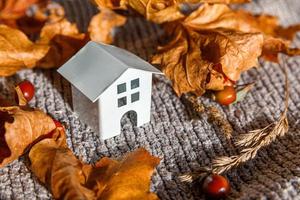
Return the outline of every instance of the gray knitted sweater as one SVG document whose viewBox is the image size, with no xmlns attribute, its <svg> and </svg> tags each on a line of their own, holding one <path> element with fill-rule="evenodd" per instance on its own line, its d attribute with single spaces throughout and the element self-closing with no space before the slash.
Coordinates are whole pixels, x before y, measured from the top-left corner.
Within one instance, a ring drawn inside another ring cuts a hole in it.
<svg viewBox="0 0 300 200">
<path fill-rule="evenodd" d="M 0 95 L 12 96 L 14 84 L 20 80 L 27 79 L 33 82 L 37 89 L 35 98 L 30 104 L 43 110 L 59 120 L 67 124 L 68 145 L 78 157 L 89 163 L 95 162 L 104 156 L 118 157 L 139 147 L 143 147 L 162 159 L 152 180 L 151 189 L 163 200 L 197 199 L 201 198 L 197 192 L 191 185 L 182 183 L 176 178 L 178 174 L 195 170 L 200 166 L 208 166 L 215 157 L 223 155 L 233 155 L 237 153 L 237 149 L 232 149 L 218 128 L 207 121 L 207 116 L 197 114 L 185 100 L 176 96 L 169 82 L 162 76 L 156 76 L 153 85 L 151 123 L 136 128 L 132 124 L 130 118 L 125 118 L 122 122 L 122 133 L 118 136 L 101 142 L 97 135 L 90 130 L 71 109 L 70 100 L 70 85 L 54 70 L 24 70 L 11 77 L 5 78 L 0 78 Z M 232 191 L 230 198 L 235 199 L 300 199 L 300 66 L 300 59 L 295 57 L 288 60 L 289 79 L 291 83 L 291 97 L 288 116 L 290 127 L 289 133 L 272 144 L 268 147 L 261 150 L 255 159 L 236 169 L 231 170 L 227 175 L 232 185 Z M 244 133 L 255 128 L 260 128 L 277 119 L 283 107 L 282 103 L 284 91 L 283 87 L 284 79 L 282 70 L 275 64 L 261 62 L 261 67 L 247 72 L 242 76 L 241 84 L 256 81 L 255 89 L 240 103 L 229 108 L 220 106 L 205 98 L 201 98 L 204 104 L 213 104 L 220 108 L 234 128 L 234 136 Z M 51 195 L 37 180 L 24 165 L 24 160 L 21 158 L 0 170 L 0 199 L 52 199 Z M 125 27 L 119 29 L 116 33 L 115 45 L 125 48 L 146 59 L 151 55 L 157 44 L 162 31 L 156 26 L 137 18 L 129 20 Z M 257 0 L 245 6 L 245 8 L 257 13 L 264 12 L 279 16 L 282 24 L 287 25 L 300 22 L 300 0 Z M 97 10 L 85 0 L 65 0 L 62 4 L 66 7 L 67 15 L 83 29 L 87 27 L 89 19 Z M 295 41 L 296 46 L 300 46 L 300 39 L 298 36 Z"/>
</svg>

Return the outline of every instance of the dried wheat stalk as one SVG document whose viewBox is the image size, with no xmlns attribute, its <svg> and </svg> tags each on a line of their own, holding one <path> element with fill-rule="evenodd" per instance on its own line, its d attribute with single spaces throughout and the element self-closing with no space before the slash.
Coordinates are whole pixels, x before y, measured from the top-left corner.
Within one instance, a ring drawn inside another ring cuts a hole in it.
<svg viewBox="0 0 300 200">
<path fill-rule="evenodd" d="M 283 62 L 284 66 L 281 65 L 284 71 L 285 79 L 285 99 L 284 110 L 281 115 L 278 121 L 274 122 L 263 128 L 251 131 L 248 133 L 243 135 L 235 142 L 236 146 L 241 147 L 246 147 L 240 153 L 239 155 L 228 157 L 221 157 L 214 160 L 212 168 L 214 173 L 222 173 L 227 171 L 234 167 L 236 167 L 245 162 L 249 160 L 254 158 L 257 154 L 258 150 L 268 145 L 274 141 L 277 137 L 281 137 L 285 135 L 288 131 L 289 126 L 287 116 L 289 96 L 289 84 L 287 70 L 285 64 L 287 62 Z"/>
<path fill-rule="evenodd" d="M 227 119 L 226 119 L 222 113 L 217 107 L 213 106 L 207 106 L 207 107 L 198 101 L 198 99 L 195 95 L 189 94 L 186 98 L 188 99 L 191 104 L 193 108 L 196 112 L 201 113 L 206 112 L 209 121 L 219 127 L 220 127 L 220 129 L 228 140 L 231 139 L 233 131 L 233 129 L 231 125 Z"/>
<path fill-rule="evenodd" d="M 280 64 L 284 71 L 285 79 L 285 96 L 284 109 L 278 121 L 276 121 L 261 129 L 253 130 L 248 133 L 241 136 L 235 143 L 237 147 L 243 147 L 244 149 L 240 151 L 239 155 L 228 157 L 221 157 L 214 160 L 212 166 L 212 172 L 219 174 L 226 172 L 234 167 L 236 167 L 247 161 L 252 159 L 256 156 L 258 151 L 262 148 L 267 146 L 279 137 L 284 136 L 288 131 L 289 126 L 287 116 L 289 97 L 289 84 L 287 70 L 285 65 L 286 61 L 283 57 L 280 60 L 283 65 Z M 185 174 L 179 177 L 181 181 L 187 182 L 191 182 L 196 179 L 203 175 L 203 171 L 202 174 L 198 173 L 193 173 Z"/>
<path fill-rule="evenodd" d="M 227 139 L 230 140 L 232 136 L 233 130 L 232 126 L 231 125 L 228 120 L 224 117 L 220 110 L 214 106 L 208 106 L 206 109 L 208 117 L 208 120 L 212 123 L 213 123 L 220 128 Z"/>
</svg>

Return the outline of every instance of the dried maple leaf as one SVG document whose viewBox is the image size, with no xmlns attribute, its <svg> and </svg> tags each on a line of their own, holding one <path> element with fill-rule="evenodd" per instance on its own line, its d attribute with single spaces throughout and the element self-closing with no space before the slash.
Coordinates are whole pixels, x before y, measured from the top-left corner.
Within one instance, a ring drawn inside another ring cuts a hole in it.
<svg viewBox="0 0 300 200">
<path fill-rule="evenodd" d="M 4 25 L 0 25 L 0 57 L 1 61 L 0 68 L 0 76 L 9 76 L 24 68 L 32 68 L 37 66 L 45 68 L 58 67 L 61 65 L 78 51 L 87 41 L 86 34 L 80 33 L 76 25 L 68 21 L 65 17 L 63 8 L 59 5 L 51 6 L 49 12 L 51 14 L 47 17 L 47 21 L 44 27 L 42 28 L 39 39 L 34 43 L 28 39 L 26 35 L 20 31 Z"/>
<path fill-rule="evenodd" d="M 0 168 L 8 164 L 16 159 L 21 156 L 28 147 L 35 141 L 42 136 L 47 134 L 52 131 L 56 127 L 51 117 L 48 116 L 43 112 L 39 110 L 24 110 L 16 105 L 11 107 L 0 107 Z"/>
<path fill-rule="evenodd" d="M 300 55 L 300 48 L 291 48 L 291 42 L 294 37 L 296 32 L 300 31 L 300 25 L 298 24 L 287 27 L 283 27 L 279 25 L 279 21 L 277 17 L 272 16 L 268 15 L 260 15 L 256 16 L 247 19 L 252 20 L 253 27 L 258 29 L 260 31 L 265 34 L 262 55 L 264 59 L 274 62 L 278 62 L 278 54 L 283 53 L 290 56 Z"/>
<path fill-rule="evenodd" d="M 94 199 L 94 192 L 83 186 L 86 180 L 85 174 L 83 173 L 82 168 L 84 166 L 73 154 L 71 150 L 67 147 L 66 143 L 64 130 L 57 127 L 52 138 L 45 139 L 34 145 L 31 149 L 28 156 L 30 160 L 30 168 L 37 178 L 48 187 L 52 194 L 55 199 Z"/>
<path fill-rule="evenodd" d="M 150 183 L 151 176 L 155 167 L 160 163 L 160 159 L 152 156 L 144 149 L 140 148 L 128 154 L 119 161 L 113 160 L 105 157 L 98 161 L 94 167 L 89 169 L 89 175 L 86 184 L 91 189 L 96 192 L 97 199 L 105 200 L 122 199 L 127 199 L 138 200 L 143 199 L 154 200 L 159 198 L 154 194 L 149 191 Z"/>
<path fill-rule="evenodd" d="M 241 3 L 250 2 L 250 0 L 93 0 L 102 8 L 106 8 L 114 10 L 126 10 L 130 9 L 140 14 L 146 18 L 146 19 L 155 23 L 160 24 L 177 20 L 184 18 L 186 14 L 190 12 L 189 10 L 192 9 L 192 11 L 196 7 L 200 6 L 201 3 L 222 3 L 226 4 L 235 3 Z"/>
<path fill-rule="evenodd" d="M 153 58 L 153 63 L 161 65 L 161 68 L 173 83 L 173 87 L 179 96 L 183 93 L 192 92 L 198 95 L 203 94 L 207 89 L 216 90 L 221 90 L 226 85 L 228 81 L 237 81 L 241 73 L 256 65 L 257 59 L 261 56 L 273 61 L 277 61 L 277 54 L 280 52 L 290 55 L 300 55 L 299 49 L 290 49 L 289 44 L 295 33 L 300 27 L 299 25 L 284 28 L 278 25 L 277 18 L 266 15 L 255 16 L 243 10 L 233 10 L 226 5 L 222 4 L 202 4 L 199 8 L 183 19 L 173 22 L 164 25 L 166 31 L 169 36 L 175 38 L 166 45 L 159 49 L 158 53 Z M 213 69 L 215 65 L 221 65 L 221 69 L 217 70 Z"/>
<path fill-rule="evenodd" d="M 194 12 L 189 16 L 185 19 L 184 26 L 190 29 L 197 30 L 207 30 L 211 29 L 220 28 L 231 29 L 247 33 L 256 33 L 258 32 L 264 34 L 264 40 L 262 56 L 267 59 L 273 61 L 277 62 L 277 54 L 281 52 L 291 56 L 300 54 L 299 50 L 297 49 L 290 48 L 290 42 L 293 38 L 296 32 L 300 30 L 300 25 L 294 25 L 286 28 L 279 25 L 279 21 L 277 17 L 272 16 L 268 15 L 254 15 L 248 12 L 243 10 L 239 10 L 235 11 L 225 5 L 218 4 L 212 5 L 205 4 L 201 6 L 198 10 Z"/>
<path fill-rule="evenodd" d="M 123 16 L 119 15 L 112 11 L 108 9 L 103 8 L 100 13 L 94 16 L 91 20 L 88 29 L 89 35 L 92 41 L 108 43 L 109 44 L 113 42 L 113 34 L 114 28 L 122 25 L 126 23 L 126 18 Z"/>
<path fill-rule="evenodd" d="M 220 63 L 223 71 L 229 79 L 234 81 L 238 80 L 241 73 L 256 65 L 258 57 L 261 53 L 263 38 L 262 34 L 256 33 L 245 33 L 228 29 L 212 29 L 199 31 L 195 31 L 182 26 L 177 28 L 175 41 L 171 41 L 166 47 L 161 48 L 153 58 L 151 63 L 160 64 L 163 71 L 170 80 L 172 81 L 174 89 L 179 96 L 184 93 L 191 92 L 201 96 L 205 91 L 207 89 L 219 90 L 223 88 L 225 84 L 224 77 L 221 73 L 213 69 L 213 66 Z"/>
<path fill-rule="evenodd" d="M 27 9 L 34 4 L 44 4 L 48 2 L 48 0 L 1 0 L 0 3 L 0 22 L 9 25 L 13 27 L 16 27 L 16 20 L 25 16 L 26 14 Z"/>
<path fill-rule="evenodd" d="M 0 76 L 8 76 L 13 74 L 17 71 L 24 68 L 32 68 L 36 66 L 37 62 L 43 58 L 49 50 L 49 46 L 41 44 L 36 44 L 30 41 L 25 34 L 20 31 L 16 29 L 11 28 L 5 25 L 0 25 L 0 61 L 1 59 L 0 68 Z"/>
<path fill-rule="evenodd" d="M 52 7 L 52 10 L 50 10 L 51 15 L 48 18 L 48 20 L 43 28 L 42 28 L 39 39 L 36 42 L 36 44 L 45 45 L 49 45 L 50 49 L 46 55 L 38 64 L 40 67 L 47 68 L 57 67 L 63 64 L 81 48 L 85 45 L 88 40 L 84 33 L 80 33 L 76 25 L 76 24 L 69 22 L 65 17 L 64 11 L 61 6 L 57 5 L 56 7 Z"/>
<path fill-rule="evenodd" d="M 177 37 L 166 46 L 160 49 L 158 54 L 152 59 L 152 63 L 156 64 L 160 64 L 162 66 L 162 70 L 166 75 L 173 83 L 173 87 L 177 94 L 180 95 L 187 92 L 193 92 L 199 95 L 203 94 L 205 90 L 205 82 L 209 67 L 210 63 L 203 59 L 202 58 L 202 53 L 199 47 L 201 41 L 199 37 L 190 37 L 186 31 L 182 29 L 178 29 Z"/>
<path fill-rule="evenodd" d="M 159 159 L 151 156 L 146 150 L 141 149 L 129 154 L 120 162 L 106 158 L 102 158 L 95 166 L 83 164 L 73 154 L 66 144 L 64 130 L 57 128 L 52 138 L 45 139 L 34 145 L 29 153 L 30 164 L 30 168 L 40 181 L 46 185 L 51 191 L 55 199 L 99 199 L 103 200 L 110 199 L 158 199 L 156 195 L 149 192 L 150 178 L 154 168 L 159 163 Z"/>
</svg>

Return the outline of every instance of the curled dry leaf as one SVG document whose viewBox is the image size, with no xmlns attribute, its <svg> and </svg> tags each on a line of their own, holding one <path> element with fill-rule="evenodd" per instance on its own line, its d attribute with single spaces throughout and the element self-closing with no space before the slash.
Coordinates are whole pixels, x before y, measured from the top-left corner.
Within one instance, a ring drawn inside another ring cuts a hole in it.
<svg viewBox="0 0 300 200">
<path fill-rule="evenodd" d="M 139 199 L 155 200 L 159 198 L 153 193 L 149 191 L 150 186 L 151 176 L 155 167 L 160 163 L 160 159 L 152 156 L 144 149 L 140 148 L 126 155 L 122 160 L 118 161 L 107 158 L 103 158 L 99 161 L 96 164 L 90 171 L 86 186 L 92 189 L 96 192 L 97 199 L 106 200 L 111 199 L 124 199 L 141 200 Z"/>
<path fill-rule="evenodd" d="M 200 6 L 201 3 L 219 3 L 223 4 L 238 3 L 243 3 L 251 1 L 249 0 L 93 0 L 102 8 L 106 8 L 114 10 L 132 10 L 138 13 L 143 16 L 148 20 L 158 24 L 162 24 L 162 23 L 175 21 L 184 18 L 186 14 L 190 12 L 190 8 L 192 10 Z"/>
<path fill-rule="evenodd" d="M 0 3 L 0 22 L 13 27 L 16 27 L 16 20 L 21 18 L 25 16 L 26 14 L 27 9 L 34 4 L 44 4 L 49 1 L 47 0 L 1 0 Z"/>
<path fill-rule="evenodd" d="M 85 34 L 80 33 L 76 25 L 68 21 L 65 17 L 63 8 L 58 5 L 49 7 L 49 12 L 50 14 L 47 18 L 46 25 L 42 28 L 39 39 L 35 42 L 30 41 L 24 33 L 16 29 L 11 28 L 5 25 L 0 25 L 0 57 L 1 61 L 0 66 L 0 76 L 9 76 L 24 68 L 33 68 L 37 66 L 45 68 L 58 67 L 61 65 L 79 50 L 87 42 L 87 38 Z"/>
<path fill-rule="evenodd" d="M 66 145 L 64 129 L 57 128 L 54 133 L 52 138 L 45 139 L 33 146 L 29 154 L 30 163 L 30 167 L 32 171 L 38 178 L 42 182 L 50 189 L 55 199 L 99 199 L 103 200 L 112 199 L 158 199 L 157 196 L 149 191 L 150 181 L 151 176 L 155 167 L 159 163 L 159 159 L 151 156 L 146 150 L 140 149 L 134 152 L 130 153 L 120 161 L 112 160 L 108 158 L 103 158 L 94 166 L 84 164 L 77 159 Z"/>
<path fill-rule="evenodd" d="M 126 18 L 123 16 L 119 15 L 112 11 L 108 9 L 103 8 L 100 13 L 96 15 L 92 18 L 88 28 L 89 35 L 92 41 L 108 43 L 109 44 L 113 42 L 113 34 L 114 28 L 122 25 L 126 23 Z"/>
<path fill-rule="evenodd" d="M 43 112 L 39 110 L 23 110 L 22 108 L 15 106 L 11 107 L 0 107 L 0 143 L 1 141 L 0 150 L 0 167 L 5 166 L 19 157 L 24 153 L 25 149 L 29 147 L 32 143 L 42 136 L 47 134 L 52 131 L 56 127 L 52 119 Z"/>
<path fill-rule="evenodd" d="M 46 55 L 38 64 L 40 67 L 47 68 L 57 67 L 63 64 L 81 48 L 86 44 L 87 40 L 85 34 L 79 32 L 78 28 L 77 28 L 76 24 L 70 22 L 65 18 L 64 9 L 58 5 L 51 7 L 50 11 L 51 15 L 49 16 L 48 20 L 45 25 L 42 29 L 39 38 L 36 43 L 42 45 L 49 45 L 50 49 Z"/>
<path fill-rule="evenodd" d="M 192 92 L 198 95 L 202 95 L 207 89 L 212 90 L 222 90 L 228 81 L 237 81 L 241 73 L 257 65 L 257 60 L 260 56 L 276 62 L 279 51 L 288 55 L 300 55 L 299 49 L 290 49 L 289 44 L 295 33 L 299 30 L 300 26 L 296 25 L 286 28 L 279 26 L 277 18 L 265 15 L 255 16 L 243 10 L 233 10 L 225 4 L 210 4 L 204 3 L 199 6 L 199 8 L 183 19 L 170 23 L 164 24 L 167 34 L 174 39 L 164 46 L 159 48 L 157 53 L 153 58 L 152 63 L 160 65 L 162 69 L 167 76 L 172 81 L 174 89 L 179 96 L 183 93 Z M 217 70 L 213 67 L 217 65 L 221 65 L 221 69 Z"/>
<path fill-rule="evenodd" d="M 190 28 L 194 30 L 203 30 L 219 28 L 231 29 L 243 32 L 250 33 L 262 33 L 264 37 L 262 56 L 268 60 L 278 62 L 277 57 L 278 53 L 284 53 L 291 56 L 298 55 L 300 54 L 299 50 L 290 48 L 290 42 L 294 37 L 295 33 L 300 30 L 300 25 L 293 25 L 289 27 L 283 27 L 279 25 L 279 21 L 277 17 L 268 15 L 254 15 L 246 11 L 242 10 L 233 10 L 225 5 L 203 5 L 196 11 L 189 16 L 184 22 L 184 26 Z"/>
<path fill-rule="evenodd" d="M 32 68 L 36 66 L 37 62 L 45 56 L 49 49 L 49 45 L 40 44 L 36 44 L 30 41 L 27 36 L 20 31 L 16 29 L 11 28 L 5 25 L 0 25 L 0 57 L 1 61 L 0 66 L 0 76 L 8 76 L 13 74 L 17 71 L 24 68 Z"/>
<path fill-rule="evenodd" d="M 88 189 L 83 186 L 86 180 L 85 175 L 82 170 L 83 165 L 73 154 L 71 150 L 67 147 L 66 143 L 64 130 L 61 128 L 57 128 L 54 132 L 54 134 L 52 138 L 45 139 L 34 145 L 31 149 L 29 153 L 30 164 L 30 168 L 39 180 L 47 186 L 55 199 L 94 199 L 94 193 Z"/>
<path fill-rule="evenodd" d="M 258 33 L 246 33 L 224 29 L 216 29 L 200 31 L 195 31 L 186 29 L 182 26 L 177 28 L 177 33 L 176 42 L 172 41 L 166 46 L 160 49 L 156 55 L 152 58 L 152 63 L 161 65 L 161 69 L 172 82 L 175 90 L 180 97 L 183 93 L 192 92 L 198 95 L 202 95 L 206 89 L 220 90 L 223 89 L 225 81 L 223 74 L 213 69 L 213 66 L 217 64 L 221 64 L 223 73 L 230 79 L 234 81 L 238 80 L 241 73 L 256 65 L 257 61 L 257 57 L 261 54 L 261 50 L 263 41 L 263 36 Z"/>
<path fill-rule="evenodd" d="M 153 58 L 152 63 L 157 64 L 161 64 L 162 70 L 166 75 L 173 83 L 174 89 L 178 95 L 189 92 L 192 92 L 198 95 L 204 94 L 205 88 L 205 83 L 208 70 L 210 63 L 203 59 L 201 59 L 203 55 L 199 47 L 201 41 L 200 37 L 190 37 L 188 32 L 180 28 L 177 33 L 177 37 L 166 46 L 164 48 L 160 49 L 158 54 Z"/>
</svg>

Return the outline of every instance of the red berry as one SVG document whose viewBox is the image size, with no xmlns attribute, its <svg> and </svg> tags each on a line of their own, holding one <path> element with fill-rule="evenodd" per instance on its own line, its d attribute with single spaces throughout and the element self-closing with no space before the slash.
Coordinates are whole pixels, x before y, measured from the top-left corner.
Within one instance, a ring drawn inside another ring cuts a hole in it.
<svg viewBox="0 0 300 200">
<path fill-rule="evenodd" d="M 207 198 L 213 199 L 217 199 L 224 198 L 229 194 L 230 190 L 230 185 L 227 179 L 221 175 L 213 174 L 205 178 L 202 188 L 203 192 Z"/>
<path fill-rule="evenodd" d="M 215 93 L 216 101 L 221 104 L 224 105 L 228 105 L 232 103 L 236 100 L 236 92 L 234 87 L 232 86 L 225 86 L 223 90 L 219 91 L 218 91 Z"/>
<path fill-rule="evenodd" d="M 23 81 L 20 83 L 18 85 L 23 94 L 25 99 L 29 102 L 33 97 L 35 92 L 35 89 L 32 83 L 26 80 L 24 81 Z"/>
</svg>

